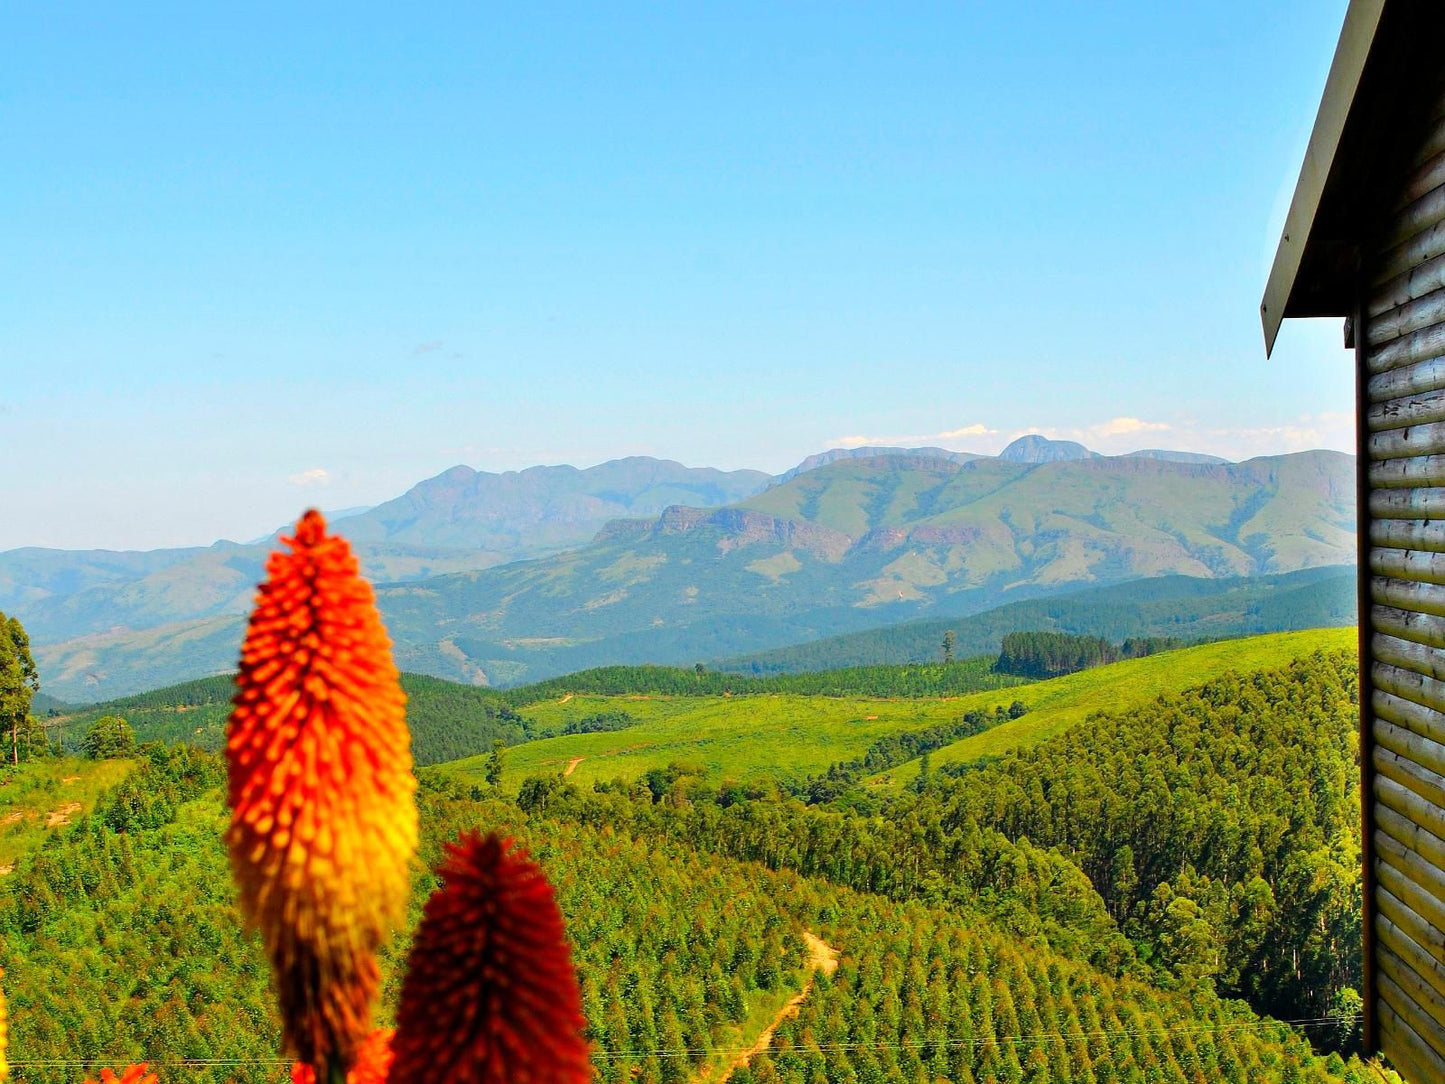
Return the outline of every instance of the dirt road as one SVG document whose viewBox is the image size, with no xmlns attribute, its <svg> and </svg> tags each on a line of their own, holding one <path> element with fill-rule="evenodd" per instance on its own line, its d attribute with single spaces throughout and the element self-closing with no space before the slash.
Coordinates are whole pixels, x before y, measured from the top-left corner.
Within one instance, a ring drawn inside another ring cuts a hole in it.
<svg viewBox="0 0 1445 1084">
<path fill-rule="evenodd" d="M 757 1037 L 749 1048 L 735 1055 L 725 1066 L 718 1083 L 725 1084 L 736 1070 L 749 1064 L 750 1060 L 768 1049 L 776 1029 L 786 1020 L 796 1015 L 802 1003 L 812 989 L 816 972 L 821 969 L 825 974 L 831 976 L 837 970 L 840 954 L 837 950 L 810 932 L 805 931 L 803 936 L 809 951 L 806 980 L 801 990 L 782 1007 L 769 1024 Z M 706 1081 L 709 1074 L 704 1074 L 699 1081 Z"/>
</svg>

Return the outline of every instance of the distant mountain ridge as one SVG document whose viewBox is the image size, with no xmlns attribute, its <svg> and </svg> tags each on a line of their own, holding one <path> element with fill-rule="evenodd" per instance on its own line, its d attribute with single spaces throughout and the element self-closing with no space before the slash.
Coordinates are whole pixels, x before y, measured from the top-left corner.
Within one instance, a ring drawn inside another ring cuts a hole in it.
<svg viewBox="0 0 1445 1084">
<path fill-rule="evenodd" d="M 918 617 L 964 615 L 1009 601 L 1153 576 L 1239 577 L 1350 563 L 1354 555 L 1354 463 L 1343 453 L 1309 452 L 1232 464 L 1184 463 L 1153 457 L 1096 457 L 1027 463 L 984 457 L 959 462 L 925 454 L 841 458 L 718 509 L 671 504 L 655 516 L 614 519 L 599 527 L 591 543 L 543 558 L 378 586 L 378 598 L 403 667 L 471 683 L 511 684 L 611 662 L 684 663 L 757 651 Z M 52 692 L 69 700 L 117 695 L 142 673 L 152 686 L 232 666 L 241 620 L 239 610 L 177 620 L 142 630 L 108 629 L 38 644 L 37 655 Z"/>
<path fill-rule="evenodd" d="M 628 457 L 583 469 L 562 465 L 494 473 L 459 465 L 417 484 L 401 496 L 371 508 L 349 508 L 333 513 L 360 555 L 364 573 L 377 582 L 407 582 L 547 556 L 588 544 L 615 519 L 651 520 L 670 507 L 714 508 L 738 503 L 764 490 L 839 461 L 893 457 L 963 464 L 988 457 L 937 448 L 839 448 L 811 456 L 776 478 L 759 471 L 698 468 L 649 457 Z M 189 622 L 245 612 L 276 538 L 284 528 L 249 544 L 221 540 L 210 546 L 138 552 L 56 550 L 31 547 L 0 553 L 0 610 L 20 617 L 38 643 L 125 631 L 140 632 L 175 622 Z M 1013 443 L 1004 454 L 1036 460 L 1077 457 L 1076 446 L 1031 435 Z M 1186 456 L 1190 453 L 1139 453 Z"/>
<path fill-rule="evenodd" d="M 988 457 L 973 453 L 952 451 L 934 447 L 917 447 L 869 446 L 838 448 L 808 456 L 797 465 L 773 479 L 773 484 L 782 484 L 806 472 L 844 460 L 897 456 L 916 458 L 931 458 L 960 463 Z"/>
<path fill-rule="evenodd" d="M 672 461 L 631 456 L 582 470 L 565 465 L 491 474 L 460 465 L 417 484 L 400 497 L 369 509 L 347 510 L 336 516 L 361 558 L 364 573 L 376 581 L 403 582 L 549 555 L 587 543 L 611 519 L 623 516 L 653 517 L 673 504 L 724 505 L 758 492 L 772 480 L 765 472 L 690 468 Z M 29 548 L 0 553 L 0 610 L 19 616 L 37 642 L 51 642 L 125 629 L 138 632 L 179 621 L 191 621 L 247 612 L 275 537 L 289 528 L 283 527 L 263 541 L 244 544 L 222 541 L 209 546 L 144 552 L 70 551 Z"/>
</svg>

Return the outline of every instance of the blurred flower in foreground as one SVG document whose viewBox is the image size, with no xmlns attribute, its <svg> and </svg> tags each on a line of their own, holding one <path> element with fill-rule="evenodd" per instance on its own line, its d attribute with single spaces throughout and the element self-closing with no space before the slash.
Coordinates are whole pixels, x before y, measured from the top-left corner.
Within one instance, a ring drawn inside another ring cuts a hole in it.
<svg viewBox="0 0 1445 1084">
<path fill-rule="evenodd" d="M 452 845 L 439 871 L 443 884 L 428 900 L 412 946 L 398 1010 L 390 1084 L 418 1084 L 444 1080 L 451 1084 L 526 1082 L 530 1084 L 585 1084 L 591 1074 L 578 986 L 559 909 L 544 874 L 522 849 L 512 851 L 510 840 L 470 833 Z"/>
<path fill-rule="evenodd" d="M 125 1069 L 122 1075 L 118 1076 L 109 1068 L 101 1070 L 99 1084 L 157 1084 L 157 1078 L 156 1074 L 149 1072 L 147 1063 L 141 1063 L 132 1065 Z M 96 1084 L 96 1082 L 87 1080 L 86 1084 Z"/>
<path fill-rule="evenodd" d="M 392 1061 L 392 1055 L 390 1045 L 393 1034 L 392 1030 L 377 1030 L 367 1037 L 358 1050 L 356 1059 L 346 1079 L 348 1084 L 386 1084 L 388 1071 Z M 291 1077 L 292 1084 L 316 1084 L 316 1074 L 310 1066 L 297 1062 L 292 1066 Z"/>
<path fill-rule="evenodd" d="M 370 1029 L 370 1011 L 380 981 L 374 950 L 403 921 L 418 830 L 412 764 L 399 677 L 372 594 L 345 539 L 327 535 L 324 518 L 313 510 L 304 514 L 285 550 L 271 554 L 242 649 L 237 693 L 226 734 L 232 821 L 226 837 L 247 921 L 261 930 L 276 979 L 286 1050 L 332 1080 L 350 1067 Z"/>
</svg>

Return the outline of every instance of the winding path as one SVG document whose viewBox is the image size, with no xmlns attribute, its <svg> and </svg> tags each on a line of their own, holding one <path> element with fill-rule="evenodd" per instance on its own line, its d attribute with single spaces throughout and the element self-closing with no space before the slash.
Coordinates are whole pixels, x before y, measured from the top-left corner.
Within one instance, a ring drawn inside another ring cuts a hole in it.
<svg viewBox="0 0 1445 1084">
<path fill-rule="evenodd" d="M 825 974 L 831 976 L 837 970 L 840 952 L 809 931 L 804 931 L 803 936 L 809 951 L 806 979 L 801 991 L 788 1000 L 771 1021 L 759 1034 L 751 1046 L 733 1056 L 725 1065 L 718 1084 L 725 1084 L 736 1070 L 749 1064 L 752 1058 L 767 1051 L 776 1030 L 784 1021 L 797 1014 L 802 1003 L 812 989 L 816 972 L 821 969 Z M 699 1077 L 699 1082 L 707 1080 L 711 1073 Z"/>
</svg>

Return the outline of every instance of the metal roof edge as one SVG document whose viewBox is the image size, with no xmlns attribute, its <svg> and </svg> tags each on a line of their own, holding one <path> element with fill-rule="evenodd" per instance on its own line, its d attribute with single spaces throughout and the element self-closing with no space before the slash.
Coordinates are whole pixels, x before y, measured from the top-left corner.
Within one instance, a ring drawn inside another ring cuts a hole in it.
<svg viewBox="0 0 1445 1084">
<path fill-rule="evenodd" d="M 1309 237 L 1387 0 L 1350 0 L 1343 26 L 1277 251 L 1268 277 L 1260 309 L 1267 359 L 1271 354 L 1297 278 Z"/>
</svg>

